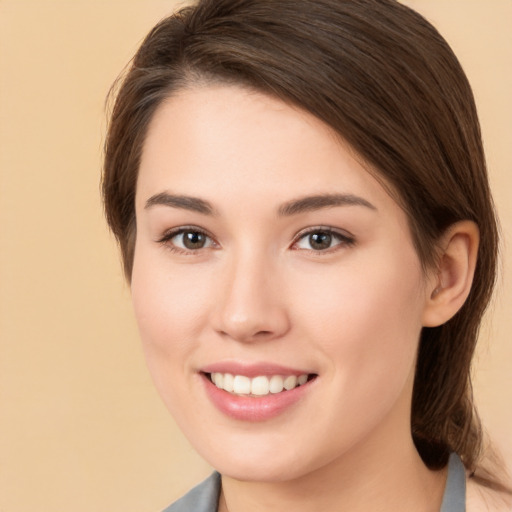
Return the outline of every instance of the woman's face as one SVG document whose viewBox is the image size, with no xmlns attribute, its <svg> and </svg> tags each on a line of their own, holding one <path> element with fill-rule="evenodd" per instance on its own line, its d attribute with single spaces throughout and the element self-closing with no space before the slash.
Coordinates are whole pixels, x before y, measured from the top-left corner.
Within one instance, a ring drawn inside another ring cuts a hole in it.
<svg viewBox="0 0 512 512">
<path fill-rule="evenodd" d="M 329 128 L 313 116 L 273 98 L 235 86 L 200 86 L 179 92 L 160 107 L 152 120 L 143 152 L 136 194 L 137 235 L 132 281 L 133 301 L 149 369 L 163 400 L 194 447 L 213 467 L 234 478 L 267 481 L 292 479 L 379 448 L 393 450 L 410 437 L 410 404 L 416 352 L 426 300 L 426 284 L 404 212 Z"/>
</svg>

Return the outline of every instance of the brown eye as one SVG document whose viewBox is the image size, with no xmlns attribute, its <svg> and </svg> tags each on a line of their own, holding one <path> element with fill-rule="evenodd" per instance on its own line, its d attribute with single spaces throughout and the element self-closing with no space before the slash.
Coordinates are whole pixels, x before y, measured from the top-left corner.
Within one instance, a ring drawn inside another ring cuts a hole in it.
<svg viewBox="0 0 512 512">
<path fill-rule="evenodd" d="M 184 247 L 189 250 L 200 249 L 206 246 L 208 238 L 205 234 L 197 231 L 184 231 L 182 234 L 182 242 Z"/>
<path fill-rule="evenodd" d="M 177 251 L 196 251 L 207 248 L 214 247 L 215 243 L 209 235 L 199 229 L 191 228 L 180 228 L 167 233 L 164 237 L 159 240 L 159 242 L 168 246 L 168 247 Z"/>
<path fill-rule="evenodd" d="M 298 241 L 294 244 L 293 248 L 298 249 L 320 252 L 326 252 L 330 249 L 333 249 L 337 247 L 350 246 L 354 244 L 355 240 L 350 236 L 328 229 L 313 229 L 299 237 Z"/>
<path fill-rule="evenodd" d="M 317 232 L 309 235 L 308 240 L 310 247 L 315 250 L 323 250 L 327 249 L 331 247 L 333 237 L 330 233 L 324 232 Z"/>
</svg>

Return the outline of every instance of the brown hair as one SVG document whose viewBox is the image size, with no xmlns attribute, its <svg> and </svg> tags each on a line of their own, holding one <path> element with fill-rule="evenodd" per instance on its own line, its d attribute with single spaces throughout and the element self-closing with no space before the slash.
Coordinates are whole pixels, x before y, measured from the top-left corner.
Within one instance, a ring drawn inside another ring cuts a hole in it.
<svg viewBox="0 0 512 512">
<path fill-rule="evenodd" d="M 478 119 L 470 85 L 454 53 L 432 25 L 414 11 L 393 0 L 202 0 L 161 21 L 144 40 L 117 92 L 106 143 L 103 190 L 107 219 L 121 247 L 126 276 L 130 280 L 136 232 L 134 202 L 138 166 L 148 124 L 161 102 L 177 90 L 199 82 L 240 83 L 306 109 L 336 130 L 396 193 L 408 216 L 414 241 L 425 268 L 435 265 L 436 242 L 447 227 L 459 220 L 470 219 L 479 225 L 481 240 L 476 271 L 471 292 L 462 309 L 443 326 L 422 330 L 413 396 L 411 425 L 414 441 L 425 463 L 432 468 L 444 467 L 451 451 L 459 453 L 467 468 L 474 470 L 480 455 L 482 436 L 472 399 L 470 367 L 482 316 L 494 287 L 498 242 L 497 225 L 489 187 Z"/>
</svg>

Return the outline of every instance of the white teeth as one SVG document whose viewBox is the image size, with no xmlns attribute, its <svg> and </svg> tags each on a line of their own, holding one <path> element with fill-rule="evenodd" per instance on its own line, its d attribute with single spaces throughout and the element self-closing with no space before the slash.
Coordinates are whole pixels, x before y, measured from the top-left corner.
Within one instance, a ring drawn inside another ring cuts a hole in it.
<svg viewBox="0 0 512 512">
<path fill-rule="evenodd" d="M 270 378 L 269 387 L 270 392 L 275 394 L 280 392 L 283 391 L 284 387 L 283 379 L 280 375 L 275 375 Z"/>
<path fill-rule="evenodd" d="M 298 385 L 303 385 L 307 382 L 308 376 L 305 374 L 298 376 Z"/>
<path fill-rule="evenodd" d="M 224 374 L 223 387 L 223 389 L 229 392 L 233 392 L 234 388 L 234 379 L 233 375 L 229 374 Z"/>
<path fill-rule="evenodd" d="M 266 396 L 270 393 L 276 394 L 286 390 L 291 390 L 298 386 L 303 385 L 308 381 L 308 374 L 303 374 L 299 376 L 291 375 L 284 377 L 280 375 L 274 375 L 270 377 L 264 376 L 258 376 L 251 379 L 248 376 L 217 373 L 212 373 L 210 377 L 213 383 L 219 388 L 231 393 L 239 395 Z"/>
<path fill-rule="evenodd" d="M 234 377 L 233 388 L 233 392 L 237 394 L 251 394 L 251 378 L 244 376 L 238 375 Z"/>
<path fill-rule="evenodd" d="M 213 381 L 216 386 L 221 389 L 223 389 L 223 381 L 224 379 L 223 374 L 219 373 L 214 373 L 216 374 L 213 374 L 214 379 Z"/>
<path fill-rule="evenodd" d="M 251 384 L 251 394 L 259 396 L 267 395 L 269 392 L 269 381 L 267 377 L 263 376 L 258 376 L 260 377 L 253 378 Z"/>
<path fill-rule="evenodd" d="M 286 390 L 290 390 L 297 386 L 297 377 L 292 375 L 285 378 L 284 383 L 284 387 Z"/>
</svg>

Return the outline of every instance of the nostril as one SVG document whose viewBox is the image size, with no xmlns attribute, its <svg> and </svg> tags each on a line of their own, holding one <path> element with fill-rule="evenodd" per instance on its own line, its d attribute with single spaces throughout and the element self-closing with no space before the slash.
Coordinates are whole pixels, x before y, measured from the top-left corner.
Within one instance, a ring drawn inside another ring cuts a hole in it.
<svg viewBox="0 0 512 512">
<path fill-rule="evenodd" d="M 271 331 L 263 330 L 258 332 L 253 336 L 258 337 L 267 337 L 272 335 L 272 333 Z"/>
<path fill-rule="evenodd" d="M 218 330 L 219 334 L 223 337 L 227 337 L 234 338 L 240 341 L 248 341 L 248 342 L 261 340 L 263 341 L 274 337 L 275 333 L 270 330 L 260 330 L 252 333 L 250 329 L 238 329 L 234 328 L 230 330 Z"/>
</svg>

